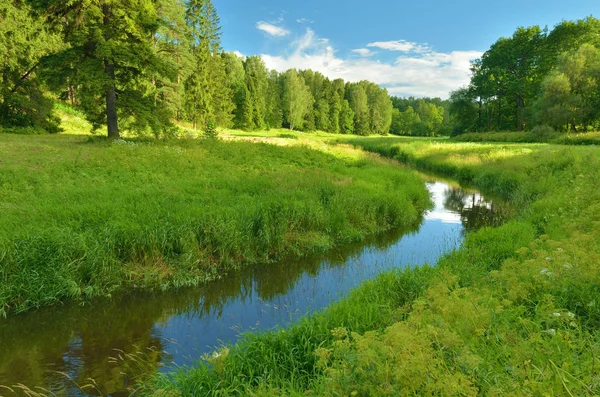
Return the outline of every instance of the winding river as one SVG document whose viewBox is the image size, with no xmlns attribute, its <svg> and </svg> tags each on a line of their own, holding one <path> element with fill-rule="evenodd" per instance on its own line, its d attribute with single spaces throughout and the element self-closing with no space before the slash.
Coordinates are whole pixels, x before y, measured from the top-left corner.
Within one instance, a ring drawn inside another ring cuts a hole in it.
<svg viewBox="0 0 600 397">
<path fill-rule="evenodd" d="M 140 378 L 159 371 L 169 371 L 179 366 L 193 364 L 198 358 L 224 343 L 234 343 L 241 332 L 267 330 L 286 325 L 304 315 L 324 308 L 343 297 L 362 282 L 390 269 L 436 263 L 439 257 L 459 247 L 467 231 L 501 223 L 506 206 L 500 202 L 487 200 L 479 193 L 432 180 L 426 183 L 436 207 L 424 214 L 420 223 L 411 228 L 395 231 L 352 246 L 347 246 L 321 256 L 250 269 L 224 278 L 202 288 L 187 289 L 166 293 L 135 293 L 85 304 L 70 303 L 0 320 L 0 386 L 0 395 L 26 395 L 32 391 L 46 395 L 91 395 L 114 396 L 129 395 Z"/>
</svg>

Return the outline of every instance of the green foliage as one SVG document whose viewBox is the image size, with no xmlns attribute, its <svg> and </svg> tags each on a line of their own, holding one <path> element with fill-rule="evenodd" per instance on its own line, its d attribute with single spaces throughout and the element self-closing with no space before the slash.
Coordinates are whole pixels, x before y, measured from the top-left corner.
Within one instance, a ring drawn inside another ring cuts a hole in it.
<svg viewBox="0 0 600 397">
<path fill-rule="evenodd" d="M 559 131 L 573 132 L 592 130 L 600 125 L 598 78 L 600 71 L 600 55 L 598 51 L 600 26 L 599 20 L 590 17 L 579 21 L 563 21 L 550 31 L 542 29 L 538 26 L 517 29 L 511 37 L 499 39 L 472 67 L 473 73 L 469 87 L 457 91 L 452 95 L 450 110 L 455 135 L 466 132 L 478 132 L 512 130 L 523 131 L 539 125 L 548 125 Z"/>
<path fill-rule="evenodd" d="M 51 132 L 58 132 L 58 119 L 52 114 L 53 108 L 53 102 L 46 92 L 40 73 L 41 65 L 47 55 L 61 48 L 59 36 L 44 25 L 42 19 L 31 15 L 31 9 L 24 2 L 4 1 L 0 4 L 0 126 L 14 132 L 20 129 L 21 133 L 41 129 L 46 129 Z"/>
<path fill-rule="evenodd" d="M 454 141 L 459 142 L 496 142 L 519 143 L 537 143 L 548 142 L 547 138 L 543 136 L 535 135 L 531 132 L 487 132 L 483 133 L 467 133 L 461 134 L 453 138 Z"/>
<path fill-rule="evenodd" d="M 344 100 L 340 114 L 340 132 L 343 134 L 354 134 L 354 112 L 349 104 L 348 100 Z"/>
<path fill-rule="evenodd" d="M 199 125 L 206 125 L 210 120 L 222 127 L 229 127 L 233 118 L 232 112 L 235 108 L 233 93 L 237 89 L 236 85 L 229 81 L 228 67 L 232 67 L 226 58 L 221 55 L 221 34 L 220 21 L 214 6 L 210 0 L 193 0 L 187 2 L 185 12 L 187 25 L 190 31 L 191 52 L 193 61 L 193 67 L 184 83 L 185 89 L 185 106 L 187 119 L 192 122 L 194 129 Z"/>
<path fill-rule="evenodd" d="M 26 2 L 9 2 L 0 8 L 0 14 L 8 20 L 24 21 L 25 29 L 18 28 L 12 23 L 3 23 L 0 32 L 0 53 L 4 63 L 1 77 L 0 124 L 9 127 L 36 127 L 59 133 L 58 119 L 52 115 L 54 96 L 83 112 L 94 132 L 106 129 L 110 137 L 119 138 L 121 133 L 165 137 L 173 135 L 173 121 L 191 123 L 194 130 L 212 120 L 221 128 L 233 127 L 250 131 L 286 127 L 302 130 L 364 135 L 389 133 L 392 120 L 392 103 L 386 90 L 368 81 L 347 85 L 342 79 L 330 80 L 320 73 L 309 70 L 280 73 L 268 70 L 260 56 L 240 57 L 222 51 L 220 20 L 212 0 L 169 1 L 165 0 L 142 0 L 135 2 L 103 2 L 91 4 L 58 0 L 30 0 Z M 344 107 L 347 100 L 351 109 Z M 31 17 L 38 14 L 45 18 Z"/>
<path fill-rule="evenodd" d="M 183 395 L 202 395 L 226 392 L 232 395 L 311 395 L 597 395 L 600 391 L 592 369 L 598 367 L 599 348 L 595 340 L 600 319 L 597 264 L 600 257 L 600 246 L 597 241 L 600 225 L 599 175 L 600 155 L 596 148 L 570 148 L 542 145 L 505 145 L 458 143 L 436 140 L 387 138 L 383 139 L 365 138 L 350 141 L 368 149 L 430 171 L 440 172 L 511 199 L 516 206 L 515 220 L 496 228 L 485 228 L 467 236 L 464 247 L 442 259 L 437 267 L 391 272 L 361 286 L 347 298 L 320 313 L 305 318 L 288 329 L 256 335 L 247 334 L 236 347 L 231 347 L 218 372 L 205 364 L 157 378 L 154 388 Z"/>
<path fill-rule="evenodd" d="M 267 70 L 263 60 L 258 56 L 251 56 L 244 61 L 245 79 L 246 88 L 244 101 L 242 105 L 243 123 L 243 129 L 251 131 L 265 129 L 266 127 L 265 117 L 267 116 L 267 93 L 269 85 L 269 79 Z"/>
<path fill-rule="evenodd" d="M 547 140 L 551 138 L 556 137 L 556 131 L 551 127 L 543 125 L 540 125 L 535 127 L 531 130 L 531 134 L 538 138 L 544 139 Z"/>
<path fill-rule="evenodd" d="M 403 98 L 392 97 L 392 101 L 395 111 L 394 111 L 392 124 L 390 132 L 396 135 L 431 136 L 448 135 L 450 131 L 450 117 L 449 113 L 452 102 L 435 98 L 416 98 L 412 97 L 401 99 Z"/>
<path fill-rule="evenodd" d="M 354 114 L 354 133 L 358 135 L 369 135 L 369 113 L 368 98 L 364 86 L 359 83 L 348 83 L 346 87 L 346 93 L 350 107 Z"/>
<path fill-rule="evenodd" d="M 119 137 L 119 128 L 158 135 L 171 125 L 168 105 L 163 106 L 164 96 L 157 95 L 157 91 L 161 86 L 174 80 L 176 71 L 172 59 L 159 52 L 161 46 L 155 45 L 155 34 L 164 21 L 157 4 L 151 1 L 128 3 L 116 2 L 91 4 L 77 3 L 71 6 L 61 1 L 48 0 L 36 3 L 40 8 L 47 10 L 49 21 L 62 27 L 63 39 L 69 45 L 48 57 L 45 70 L 56 92 L 69 86 L 77 87 L 77 103 L 95 129 L 108 124 L 108 134 L 113 137 Z"/>
<path fill-rule="evenodd" d="M 421 118 L 414 110 L 410 105 L 405 111 L 401 111 L 395 108 L 392 113 L 392 120 L 391 133 L 398 135 L 418 135 L 421 129 L 419 127 L 421 123 Z"/>
<path fill-rule="evenodd" d="M 218 139 L 219 134 L 218 133 L 216 124 L 213 120 L 209 120 L 206 124 L 205 133 L 204 131 L 204 136 L 209 139 Z"/>
<path fill-rule="evenodd" d="M 296 128 L 303 129 L 305 116 L 311 111 L 313 103 L 313 98 L 309 87 L 306 85 L 303 77 L 298 75 L 297 70 L 291 69 L 283 75 L 283 112 L 286 123 L 292 131 Z"/>
<path fill-rule="evenodd" d="M 535 106 L 536 115 L 539 122 L 546 122 L 559 130 L 576 132 L 578 125 L 586 126 L 593 124 L 597 116 L 595 110 L 600 102 L 598 92 L 600 88 L 598 78 L 600 74 L 600 51 L 590 44 L 584 44 L 578 50 L 563 54 L 560 58 L 557 67 L 544 80 L 542 84 L 542 92 Z"/>
<path fill-rule="evenodd" d="M 163 289 L 203 283 L 240 267 L 258 263 L 267 264 L 285 257 L 306 255 L 362 239 L 367 235 L 414 223 L 428 204 L 428 194 L 418 177 L 382 161 L 372 160 L 360 152 L 348 157 L 334 150 L 323 153 L 304 147 L 285 147 L 214 140 L 109 140 L 82 136 L 16 136 L 2 133 L 0 140 L 2 207 L 0 236 L 0 313 L 20 311 L 65 300 L 108 295 L 117 290 L 132 286 Z"/>
</svg>

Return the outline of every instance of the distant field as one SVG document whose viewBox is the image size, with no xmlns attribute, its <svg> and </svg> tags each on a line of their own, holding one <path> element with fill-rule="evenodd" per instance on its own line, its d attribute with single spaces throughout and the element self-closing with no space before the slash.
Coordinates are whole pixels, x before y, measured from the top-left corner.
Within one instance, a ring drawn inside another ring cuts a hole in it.
<svg viewBox="0 0 600 397">
<path fill-rule="evenodd" d="M 551 136 L 538 136 L 530 132 L 490 132 L 488 133 L 466 133 L 453 138 L 452 140 L 459 142 L 495 142 L 518 143 L 548 143 L 568 145 L 600 145 L 600 132 L 575 133 L 571 134 L 558 134 Z"/>
</svg>

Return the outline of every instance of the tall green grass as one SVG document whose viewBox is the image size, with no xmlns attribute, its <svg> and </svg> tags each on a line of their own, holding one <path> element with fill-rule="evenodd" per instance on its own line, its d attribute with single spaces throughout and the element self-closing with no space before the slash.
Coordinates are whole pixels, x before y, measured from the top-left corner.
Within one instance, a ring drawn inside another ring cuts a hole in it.
<svg viewBox="0 0 600 397">
<path fill-rule="evenodd" d="M 520 209 L 513 220 L 497 228 L 484 228 L 467 236 L 463 248 L 442 258 L 436 267 L 392 272 L 361 286 L 350 297 L 322 312 L 304 319 L 287 330 L 248 336 L 237 345 L 207 359 L 197 367 L 158 377 L 148 391 L 160 391 L 169 395 L 283 395 L 368 396 L 391 395 L 599 395 L 600 345 L 597 331 L 600 324 L 600 274 L 597 267 L 600 262 L 600 173 L 600 153 L 597 149 L 538 145 L 481 144 L 386 138 L 353 139 L 354 144 L 426 170 L 442 173 L 498 194 L 515 202 Z"/>
<path fill-rule="evenodd" d="M 359 152 L 347 150 L 321 152 L 302 147 L 280 147 L 271 145 L 199 140 L 130 140 L 110 141 L 82 136 L 30 136 L 0 135 L 0 316 L 68 299 L 110 295 L 114 291 L 129 287 L 168 288 L 202 283 L 219 277 L 225 272 L 249 265 L 275 261 L 285 256 L 299 256 L 327 250 L 336 245 L 361 240 L 368 235 L 413 223 L 429 203 L 427 191 L 417 176 Z"/>
<path fill-rule="evenodd" d="M 508 143 L 547 143 L 567 145 L 600 145 L 600 132 L 575 133 L 567 134 L 552 133 L 545 135 L 541 135 L 530 132 L 488 132 L 486 133 L 466 133 L 457 136 L 451 139 L 456 142 L 485 142 Z"/>
</svg>

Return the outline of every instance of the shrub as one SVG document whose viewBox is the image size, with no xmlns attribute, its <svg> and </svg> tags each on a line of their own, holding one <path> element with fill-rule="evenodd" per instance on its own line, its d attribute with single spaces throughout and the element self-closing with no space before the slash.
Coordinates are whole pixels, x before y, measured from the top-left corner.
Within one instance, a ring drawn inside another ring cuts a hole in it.
<svg viewBox="0 0 600 397">
<path fill-rule="evenodd" d="M 48 132 L 43 129 L 38 127 L 6 127 L 0 129 L 0 133 L 14 134 L 21 135 L 40 135 L 45 134 Z"/>
<path fill-rule="evenodd" d="M 557 135 L 555 130 L 551 127 L 546 125 L 541 125 L 534 127 L 531 131 L 532 134 L 537 137 L 544 138 L 549 138 L 553 137 Z"/>
<path fill-rule="evenodd" d="M 206 125 L 204 136 L 209 139 L 218 139 L 218 132 L 216 127 L 216 123 L 212 120 L 209 120 Z"/>
</svg>

